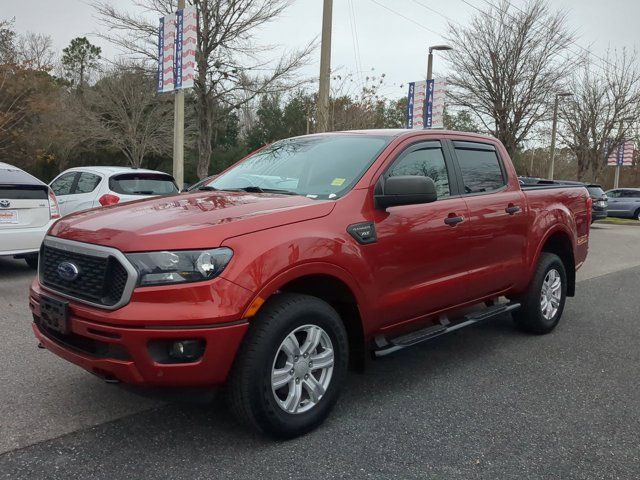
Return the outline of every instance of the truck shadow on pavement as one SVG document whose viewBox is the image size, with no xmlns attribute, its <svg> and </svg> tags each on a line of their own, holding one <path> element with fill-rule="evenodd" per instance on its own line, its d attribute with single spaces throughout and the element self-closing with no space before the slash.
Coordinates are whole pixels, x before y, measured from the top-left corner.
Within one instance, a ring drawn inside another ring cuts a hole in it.
<svg viewBox="0 0 640 480">
<path fill-rule="evenodd" d="M 10 257 L 0 257 L 0 282 L 7 280 L 12 280 L 18 278 L 22 278 L 35 277 L 36 272 L 29 267 L 27 265 L 24 260 L 18 259 L 14 259 Z"/>
</svg>

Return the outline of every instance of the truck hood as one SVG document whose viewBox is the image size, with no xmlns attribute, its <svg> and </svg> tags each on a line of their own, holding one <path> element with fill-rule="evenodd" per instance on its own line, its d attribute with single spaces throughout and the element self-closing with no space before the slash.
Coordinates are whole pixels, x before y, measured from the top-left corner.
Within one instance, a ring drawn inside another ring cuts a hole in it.
<svg viewBox="0 0 640 480">
<path fill-rule="evenodd" d="M 63 218 L 54 225 L 49 234 L 61 238 L 113 247 L 125 252 L 211 248 L 219 246 L 227 238 L 325 216 L 332 211 L 335 202 L 310 199 L 302 196 L 271 194 L 256 194 L 240 192 L 196 192 L 196 193 L 149 199 L 84 211 Z"/>
</svg>

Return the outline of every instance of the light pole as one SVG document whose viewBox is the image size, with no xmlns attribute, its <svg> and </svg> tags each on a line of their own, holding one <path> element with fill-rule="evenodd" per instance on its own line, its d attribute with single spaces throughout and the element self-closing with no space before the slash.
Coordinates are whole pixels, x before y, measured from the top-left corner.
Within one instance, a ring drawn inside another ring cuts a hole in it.
<svg viewBox="0 0 640 480">
<path fill-rule="evenodd" d="M 446 45 L 436 45 L 429 47 L 428 59 L 427 74 L 427 80 L 432 80 L 433 55 L 433 50 L 444 51 L 453 50 L 453 47 Z"/>
<path fill-rule="evenodd" d="M 554 171 L 555 149 L 557 129 L 557 119 L 559 103 L 559 99 L 562 97 L 572 96 L 573 94 L 569 92 L 562 92 L 556 94 L 555 98 L 554 107 L 552 127 L 551 149 L 550 152 L 550 163 L 549 172 L 548 176 L 551 181 L 554 177 Z"/>
</svg>

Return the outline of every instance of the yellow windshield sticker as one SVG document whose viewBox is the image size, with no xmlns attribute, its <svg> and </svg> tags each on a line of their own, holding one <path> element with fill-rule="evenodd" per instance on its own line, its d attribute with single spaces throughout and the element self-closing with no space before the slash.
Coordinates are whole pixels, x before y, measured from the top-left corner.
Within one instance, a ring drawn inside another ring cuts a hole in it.
<svg viewBox="0 0 640 480">
<path fill-rule="evenodd" d="M 332 182 L 331 183 L 332 186 L 342 186 L 346 180 L 347 179 L 341 178 L 334 178 Z"/>
</svg>

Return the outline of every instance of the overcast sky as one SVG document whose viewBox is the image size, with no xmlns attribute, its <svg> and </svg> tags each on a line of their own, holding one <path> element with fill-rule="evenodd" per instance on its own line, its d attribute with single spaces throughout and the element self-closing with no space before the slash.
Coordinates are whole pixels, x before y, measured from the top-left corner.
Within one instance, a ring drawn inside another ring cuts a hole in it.
<svg viewBox="0 0 640 480">
<path fill-rule="evenodd" d="M 334 0 L 332 67 L 344 73 L 353 73 L 357 84 L 360 80 L 358 70 L 364 71 L 363 77 L 374 67 L 377 74 L 385 73 L 387 79 L 384 93 L 391 97 L 402 96 L 406 90 L 400 86 L 406 82 L 423 78 L 426 67 L 426 51 L 429 45 L 440 43 L 446 30 L 446 17 L 464 25 L 479 9 L 487 10 L 489 0 Z M 578 45 L 592 48 L 596 54 L 603 55 L 607 48 L 640 48 L 640 0 L 551 0 L 552 5 L 567 12 L 570 25 L 579 35 Z M 61 50 L 76 36 L 89 36 L 92 42 L 101 46 L 105 57 L 112 58 L 118 54 L 117 50 L 92 34 L 100 28 L 92 8 L 83 0 L 1 0 L 0 18 L 8 19 L 15 18 L 15 28 L 20 33 L 27 31 L 43 33 L 52 36 L 56 49 Z M 320 35 L 323 0 L 294 0 L 292 6 L 280 17 L 256 33 L 256 41 L 263 44 L 280 45 L 282 49 L 294 49 Z M 303 72 L 307 76 L 317 76 L 319 67 L 319 49 Z M 437 73 L 446 74 L 447 69 L 445 60 L 437 57 L 434 69 Z M 126 8 L 133 2 L 125 0 L 113 0 L 114 4 Z M 521 7 L 525 2 L 521 0 L 511 0 L 514 6 Z M 354 7 L 351 16 L 349 5 Z M 577 53 L 580 47 L 572 46 Z"/>
</svg>

